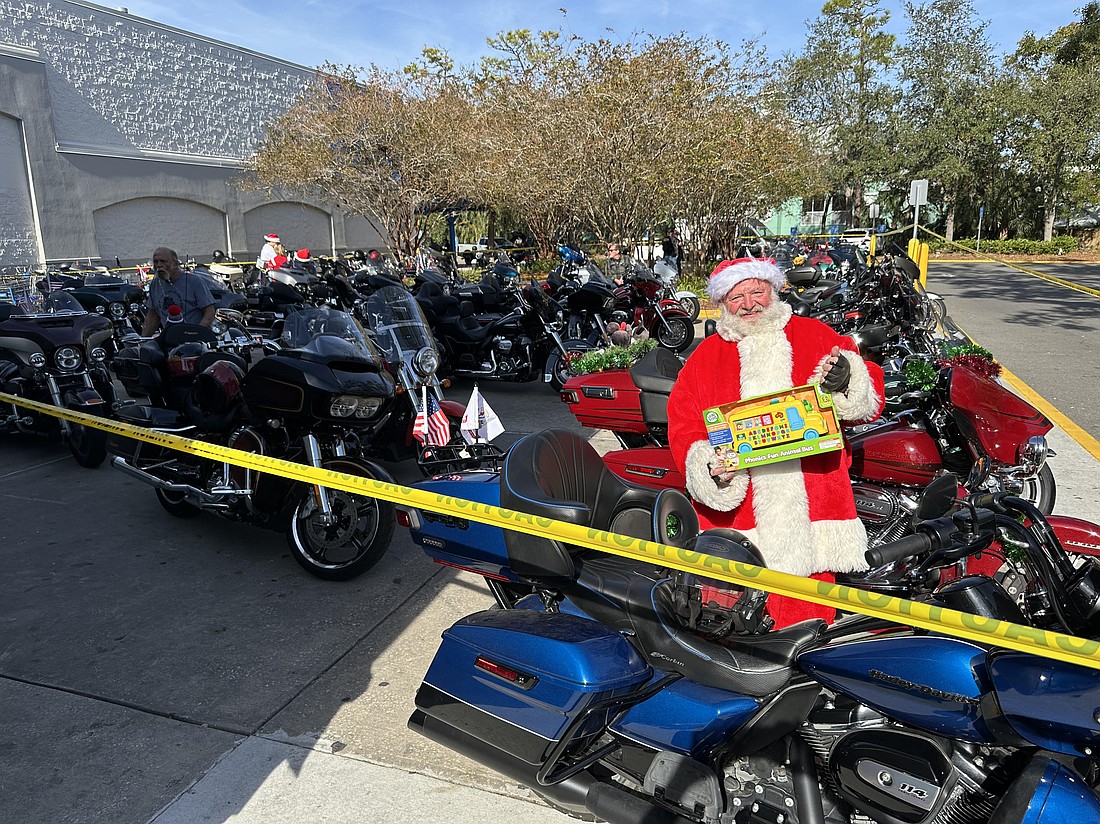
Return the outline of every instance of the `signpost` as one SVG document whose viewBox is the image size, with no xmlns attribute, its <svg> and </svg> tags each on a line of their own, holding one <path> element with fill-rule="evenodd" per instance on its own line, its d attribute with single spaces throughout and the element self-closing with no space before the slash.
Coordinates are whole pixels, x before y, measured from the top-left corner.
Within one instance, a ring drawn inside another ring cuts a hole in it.
<svg viewBox="0 0 1100 824">
<path fill-rule="evenodd" d="M 917 229 L 919 213 L 919 206 L 927 204 L 928 188 L 929 181 L 925 179 L 911 181 L 909 200 L 910 205 L 914 208 L 913 238 L 917 238 Z"/>
<path fill-rule="evenodd" d="M 979 214 L 979 221 L 977 231 L 976 252 L 980 252 L 980 245 L 982 225 L 984 216 L 984 205 L 980 207 Z"/>
</svg>

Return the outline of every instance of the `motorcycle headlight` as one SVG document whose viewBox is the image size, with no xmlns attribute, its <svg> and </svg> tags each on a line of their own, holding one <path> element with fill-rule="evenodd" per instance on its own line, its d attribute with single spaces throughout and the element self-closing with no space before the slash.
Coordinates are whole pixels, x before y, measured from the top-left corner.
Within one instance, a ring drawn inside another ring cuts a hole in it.
<svg viewBox="0 0 1100 824">
<path fill-rule="evenodd" d="M 101 304 L 95 305 L 95 310 L 98 314 L 102 315 L 106 315 L 108 307 Z"/>
<path fill-rule="evenodd" d="M 114 320 L 121 320 L 126 316 L 127 312 L 125 304 L 118 302 L 111 302 L 108 307 L 110 316 Z"/>
<path fill-rule="evenodd" d="M 36 352 L 31 355 L 29 359 L 32 366 L 39 368 L 44 367 L 47 363 L 46 357 L 41 353 Z"/>
<path fill-rule="evenodd" d="M 1044 436 L 1032 436 L 1018 447 L 1018 459 L 1021 465 L 1036 473 L 1045 465 L 1050 449 Z"/>
<path fill-rule="evenodd" d="M 78 348 L 71 346 L 60 347 L 55 353 L 54 361 L 58 368 L 65 370 L 74 370 L 80 367 L 83 361 L 83 356 Z"/>
<path fill-rule="evenodd" d="M 370 418 L 378 411 L 382 404 L 382 398 L 368 398 L 360 397 L 358 400 L 358 405 L 355 412 L 355 417 L 362 419 Z"/>
<path fill-rule="evenodd" d="M 94 347 L 89 354 L 91 360 L 96 363 L 101 363 L 105 361 L 107 357 L 107 353 L 105 349 L 101 347 Z"/>
<path fill-rule="evenodd" d="M 355 413 L 359 404 L 359 399 L 354 396 L 338 396 L 332 400 L 330 407 L 330 413 L 333 417 L 342 418 L 349 417 Z"/>
<path fill-rule="evenodd" d="M 439 354 L 430 347 L 424 347 L 417 352 L 413 359 L 413 366 L 417 373 L 424 377 L 429 377 L 437 372 L 440 364 Z"/>
</svg>

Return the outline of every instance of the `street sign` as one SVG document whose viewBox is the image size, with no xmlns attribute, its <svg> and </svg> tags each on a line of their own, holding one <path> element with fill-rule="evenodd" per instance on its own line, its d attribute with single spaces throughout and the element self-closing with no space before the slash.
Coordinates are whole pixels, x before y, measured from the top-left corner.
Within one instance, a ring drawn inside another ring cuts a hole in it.
<svg viewBox="0 0 1100 824">
<path fill-rule="evenodd" d="M 871 203 L 868 208 L 869 219 L 872 221 L 876 220 L 880 214 L 880 207 L 878 203 Z"/>
<path fill-rule="evenodd" d="M 910 206 L 916 207 L 926 205 L 928 201 L 928 186 L 929 182 L 926 178 L 919 180 L 913 180 L 910 187 L 909 202 Z"/>
</svg>

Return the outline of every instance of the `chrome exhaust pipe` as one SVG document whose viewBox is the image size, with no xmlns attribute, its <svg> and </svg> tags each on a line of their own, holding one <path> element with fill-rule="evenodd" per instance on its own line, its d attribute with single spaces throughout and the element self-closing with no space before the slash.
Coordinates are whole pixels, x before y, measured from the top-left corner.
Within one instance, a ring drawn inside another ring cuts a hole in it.
<svg viewBox="0 0 1100 824">
<path fill-rule="evenodd" d="M 116 456 L 111 459 L 112 466 L 127 475 L 160 490 L 184 495 L 189 503 L 204 509 L 227 509 L 230 505 L 223 500 L 230 495 L 235 496 L 241 494 L 239 490 L 224 491 L 219 494 L 212 494 L 191 485 L 173 483 L 157 477 L 127 463 L 125 459 L 120 456 Z"/>
</svg>

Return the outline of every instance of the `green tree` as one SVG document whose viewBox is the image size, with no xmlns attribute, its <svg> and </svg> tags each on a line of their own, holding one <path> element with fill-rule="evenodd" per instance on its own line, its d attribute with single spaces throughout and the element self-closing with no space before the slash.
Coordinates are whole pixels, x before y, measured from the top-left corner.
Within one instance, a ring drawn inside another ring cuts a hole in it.
<svg viewBox="0 0 1100 824">
<path fill-rule="evenodd" d="M 867 217 L 863 194 L 867 184 L 886 180 L 894 160 L 889 114 L 898 94 L 888 75 L 896 47 L 895 36 L 884 30 L 891 16 L 880 0 L 827 0 L 817 18 L 807 23 L 807 47 L 801 55 L 786 62 L 786 82 L 789 108 L 813 140 L 814 146 L 825 159 L 823 173 L 829 188 L 843 197 L 855 223 L 861 222 Z"/>
<path fill-rule="evenodd" d="M 897 139 L 903 175 L 895 181 L 900 189 L 912 179 L 930 180 L 930 204 L 943 216 L 945 237 L 953 240 L 960 208 L 975 216 L 983 201 L 976 184 L 997 153 L 997 136 L 1003 133 L 1004 120 L 997 96 L 992 93 L 998 65 L 990 59 L 992 48 L 985 33 L 988 23 L 977 19 L 971 0 L 931 0 L 921 4 L 906 2 L 905 7 L 909 22 L 904 43 L 898 50 L 898 71 L 902 93 L 898 110 Z"/>
<path fill-rule="evenodd" d="M 1094 2 L 1079 10 L 1082 19 L 1041 38 L 1029 33 L 1023 37 L 1008 64 L 1018 88 L 1014 97 L 1016 126 L 1010 148 L 1012 161 L 1021 176 L 1033 186 L 1041 216 L 1043 240 L 1051 240 L 1058 209 L 1074 205 L 1083 194 L 1090 191 L 1095 197 L 1100 149 L 1097 136 L 1100 129 L 1100 108 L 1095 104 L 1100 95 L 1100 5 Z"/>
</svg>

